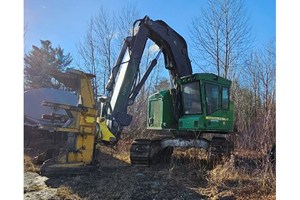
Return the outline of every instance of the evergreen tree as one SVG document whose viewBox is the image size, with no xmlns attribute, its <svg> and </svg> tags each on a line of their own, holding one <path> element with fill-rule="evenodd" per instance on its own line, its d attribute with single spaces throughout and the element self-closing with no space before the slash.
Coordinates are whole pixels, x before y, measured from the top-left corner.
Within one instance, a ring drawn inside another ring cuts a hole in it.
<svg viewBox="0 0 300 200">
<path fill-rule="evenodd" d="M 41 40 L 41 46 L 40 48 L 33 45 L 32 48 L 33 48 L 29 53 L 25 55 L 24 62 L 24 73 L 25 89 L 42 88 L 40 87 L 53 88 L 60 88 L 60 83 L 54 81 L 51 76 L 48 75 L 51 70 L 64 71 L 68 65 L 72 62 L 72 58 L 70 54 L 64 55 L 64 51 L 61 47 L 53 48 L 49 40 Z"/>
</svg>

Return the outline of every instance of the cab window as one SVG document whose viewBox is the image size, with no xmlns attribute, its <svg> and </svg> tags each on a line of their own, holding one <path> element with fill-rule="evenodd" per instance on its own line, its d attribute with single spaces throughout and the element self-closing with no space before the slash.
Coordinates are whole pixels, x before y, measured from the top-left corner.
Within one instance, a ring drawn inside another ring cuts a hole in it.
<svg viewBox="0 0 300 200">
<path fill-rule="evenodd" d="M 214 112 L 218 110 L 219 106 L 219 86 L 214 84 L 206 83 L 205 84 L 206 102 L 206 110 L 207 114 L 213 113 Z"/>
<path fill-rule="evenodd" d="M 229 107 L 229 88 L 225 87 L 222 87 L 222 109 L 227 110 Z"/>
<path fill-rule="evenodd" d="M 202 113 L 202 108 L 201 104 L 200 91 L 199 82 L 190 82 L 192 83 L 187 83 L 183 85 L 182 86 L 182 96 L 183 102 L 184 114 L 197 114 Z"/>
</svg>

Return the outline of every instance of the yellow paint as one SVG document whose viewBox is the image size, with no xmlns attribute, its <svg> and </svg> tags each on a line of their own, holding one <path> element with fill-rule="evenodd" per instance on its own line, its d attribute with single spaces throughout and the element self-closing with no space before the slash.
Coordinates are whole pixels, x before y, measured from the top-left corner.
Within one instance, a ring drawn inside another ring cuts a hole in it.
<svg viewBox="0 0 300 200">
<path fill-rule="evenodd" d="M 94 100 L 93 91 L 91 83 L 92 75 L 82 72 L 78 70 L 70 70 L 69 73 L 61 73 L 57 75 L 63 79 L 61 80 L 69 80 L 62 77 L 72 78 L 76 78 L 80 84 L 71 85 L 73 90 L 77 91 L 79 98 L 80 98 L 78 107 L 74 110 L 73 106 L 63 104 L 59 104 L 59 108 L 67 110 L 71 113 L 74 121 L 66 126 L 60 127 L 54 126 L 49 128 L 58 131 L 76 133 L 76 140 L 74 145 L 75 145 L 76 152 L 68 152 L 64 158 L 64 163 L 60 163 L 62 167 L 75 166 L 80 166 L 92 163 L 93 157 L 94 146 L 96 127 L 96 110 L 94 107 Z M 109 131 L 107 127 L 102 126 L 104 139 L 109 141 L 110 137 L 114 137 Z M 57 165 L 57 163 L 53 165 Z"/>
<path fill-rule="evenodd" d="M 82 136 L 77 134 L 76 145 L 77 152 L 70 152 L 68 153 L 67 162 L 73 163 L 80 162 L 87 164 L 91 163 L 93 154 L 94 142 L 94 136 L 92 135 L 86 135 Z"/>
<path fill-rule="evenodd" d="M 90 117 L 89 116 L 85 117 L 86 124 L 87 123 L 94 123 L 96 121 L 95 117 Z"/>
<path fill-rule="evenodd" d="M 101 139 L 102 141 L 111 142 L 116 140 L 116 138 L 113 134 L 109 129 L 106 124 L 106 120 L 102 119 L 99 119 L 97 120 L 100 126 L 100 131 Z"/>
</svg>

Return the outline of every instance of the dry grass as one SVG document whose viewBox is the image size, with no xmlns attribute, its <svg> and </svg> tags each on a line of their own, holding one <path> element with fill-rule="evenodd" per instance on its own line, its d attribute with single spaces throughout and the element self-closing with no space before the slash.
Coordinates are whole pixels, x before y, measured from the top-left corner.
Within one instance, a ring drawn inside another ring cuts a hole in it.
<svg viewBox="0 0 300 200">
<path fill-rule="evenodd" d="M 129 149 L 128 147 L 124 147 L 120 148 L 119 147 L 115 149 L 107 146 L 100 145 L 96 147 L 101 153 L 100 157 L 106 155 L 116 159 L 111 159 L 108 161 L 104 161 L 106 162 L 110 162 L 108 163 L 114 165 L 113 163 L 114 160 L 118 160 L 128 164 L 130 164 L 130 160 Z M 130 146 L 129 144 L 128 146 Z"/>
<path fill-rule="evenodd" d="M 192 148 L 175 148 L 173 152 L 172 159 L 172 164 L 180 165 L 181 164 L 188 164 L 187 167 L 191 168 L 189 169 L 193 169 L 200 170 L 198 169 L 205 170 L 206 170 L 207 162 L 207 154 L 206 150 L 202 149 Z"/>
<path fill-rule="evenodd" d="M 257 161 L 256 165 L 243 165 L 242 160 L 237 167 L 235 159 L 233 155 L 231 158 L 221 165 L 217 165 L 213 170 L 209 171 L 206 177 L 208 184 L 206 188 L 200 192 L 204 193 L 210 191 L 211 197 L 218 199 L 220 194 L 233 195 L 238 199 L 275 199 L 276 189 L 276 179 L 271 164 L 263 160 Z"/>
<path fill-rule="evenodd" d="M 243 149 L 236 150 L 230 159 L 218 165 L 212 170 L 208 170 L 206 166 L 207 162 L 207 155 L 205 151 L 193 148 L 189 149 L 181 148 L 176 148 L 173 153 L 171 165 L 166 169 L 163 167 L 149 168 L 143 169 L 142 174 L 151 174 L 151 176 L 157 176 L 156 182 L 160 184 L 172 192 L 176 193 L 176 189 L 170 188 L 168 180 L 173 184 L 178 183 L 178 189 L 187 188 L 202 196 L 212 199 L 276 199 L 276 175 L 262 153 Z M 122 168 L 122 166 L 128 166 L 129 160 L 129 151 L 132 140 L 121 141 L 116 150 L 105 146 L 100 146 L 100 152 L 99 156 L 101 169 L 100 173 L 106 174 L 109 179 L 105 179 L 106 175 L 99 177 L 92 181 L 93 183 L 97 180 L 99 185 L 103 185 L 102 181 L 108 181 L 115 173 L 119 173 L 118 177 L 112 180 L 120 190 L 120 195 L 127 196 L 126 192 L 130 189 L 125 187 L 129 179 L 135 184 L 139 168 Z M 78 176 L 70 178 L 68 185 L 65 181 L 57 190 L 57 196 L 61 199 L 80 199 L 78 195 L 85 197 L 94 195 L 94 187 L 90 186 L 91 181 L 89 177 Z M 38 167 L 33 164 L 29 156 L 24 155 L 24 171 L 36 172 Z M 107 190 L 100 187 L 101 191 L 95 191 L 97 195 L 108 194 Z M 89 192 L 85 193 L 82 188 L 86 188 Z M 112 172 L 106 169 L 113 168 Z M 127 173 L 123 172 L 127 169 Z M 86 182 L 81 179 L 86 179 Z"/>
<path fill-rule="evenodd" d="M 276 176 L 271 164 L 268 161 L 266 156 L 260 153 L 253 151 L 240 149 L 234 152 L 234 154 L 230 158 L 225 159 L 222 163 L 215 166 L 212 170 L 208 170 L 203 161 L 206 155 L 203 151 L 195 149 L 178 149 L 174 151 L 173 157 L 175 157 L 173 164 L 172 162 L 173 167 L 189 167 L 189 172 L 193 171 L 197 173 L 197 178 L 201 187 L 193 187 L 192 190 L 198 193 L 206 196 L 210 199 L 276 199 Z"/>
<path fill-rule="evenodd" d="M 38 167 L 37 167 L 33 164 L 32 159 L 30 156 L 24 155 L 24 172 L 36 172 L 38 171 Z"/>
<path fill-rule="evenodd" d="M 217 165 L 213 170 L 209 171 L 208 176 L 208 178 L 207 178 L 210 185 L 215 186 L 223 186 L 227 181 L 231 181 L 242 180 L 246 178 L 247 177 L 241 176 L 241 174 L 235 169 L 234 164 L 234 159 L 232 156 L 231 159 L 223 164 L 224 165 Z"/>
<path fill-rule="evenodd" d="M 74 193 L 71 188 L 64 186 L 60 186 L 57 190 L 56 196 L 57 195 L 60 199 L 69 200 L 78 200 L 82 199 L 76 194 L 72 194 Z"/>
</svg>

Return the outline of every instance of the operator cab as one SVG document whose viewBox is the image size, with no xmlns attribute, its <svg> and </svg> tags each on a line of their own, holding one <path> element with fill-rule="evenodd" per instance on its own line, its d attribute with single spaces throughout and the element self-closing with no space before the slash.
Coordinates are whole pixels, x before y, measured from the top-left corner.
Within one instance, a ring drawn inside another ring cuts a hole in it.
<svg viewBox="0 0 300 200">
<path fill-rule="evenodd" d="M 180 90 L 180 96 L 182 104 L 179 120 L 176 120 L 174 116 L 172 98 L 170 92 L 165 91 L 161 91 L 149 97 L 148 118 L 148 129 L 173 129 L 189 131 L 212 132 L 229 132 L 233 130 L 233 104 L 230 100 L 230 91 L 231 81 L 216 75 L 209 73 L 199 73 L 188 76 L 182 77 L 178 82 Z"/>
<path fill-rule="evenodd" d="M 182 116 L 179 120 L 179 129 L 192 130 L 215 131 L 227 131 L 233 129 L 233 105 L 229 100 L 230 95 L 229 90 L 230 92 L 231 81 L 227 79 L 220 77 L 210 73 L 201 73 L 181 78 L 179 84 L 181 87 L 181 95 L 183 104 L 182 107 L 183 111 Z"/>
</svg>

